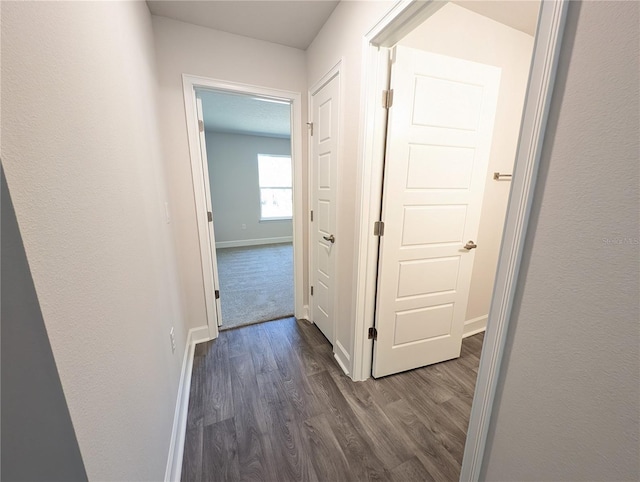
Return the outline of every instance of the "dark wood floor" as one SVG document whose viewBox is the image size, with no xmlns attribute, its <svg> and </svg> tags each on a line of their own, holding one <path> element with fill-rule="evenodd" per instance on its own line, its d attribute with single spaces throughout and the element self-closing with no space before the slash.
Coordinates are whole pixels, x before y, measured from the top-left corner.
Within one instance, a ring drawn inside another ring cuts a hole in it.
<svg viewBox="0 0 640 482">
<path fill-rule="evenodd" d="M 192 378 L 182 476 L 182 481 L 340 481 L 373 480 L 421 481 L 425 480 L 448 481 L 458 480 L 483 337 L 482 333 L 465 339 L 459 359 L 376 380 L 355 383 L 345 376 L 333 358 L 330 344 L 314 325 L 291 318 L 222 332 L 217 340 L 197 345 Z"/>
</svg>

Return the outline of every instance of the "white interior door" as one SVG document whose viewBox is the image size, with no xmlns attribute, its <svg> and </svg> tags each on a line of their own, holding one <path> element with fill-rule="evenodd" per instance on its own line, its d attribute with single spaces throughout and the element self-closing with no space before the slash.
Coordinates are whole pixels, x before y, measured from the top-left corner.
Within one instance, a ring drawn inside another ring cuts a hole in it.
<svg viewBox="0 0 640 482">
<path fill-rule="evenodd" d="M 205 197 L 209 212 L 208 232 L 209 246 L 210 250 L 213 275 L 213 285 L 216 317 L 218 326 L 222 325 L 221 306 L 219 292 L 219 285 L 215 244 L 215 237 L 213 221 L 211 194 L 208 170 L 208 161 L 204 126 L 202 102 L 200 96 L 196 93 L 196 105 L 198 121 L 200 156 L 203 164 L 203 180 L 205 188 Z M 209 289 L 209 283 L 205 282 L 205 289 Z"/>
<path fill-rule="evenodd" d="M 374 344 L 373 376 L 378 377 L 458 357 L 461 349 L 462 336 L 475 250 L 480 214 L 494 122 L 501 70 L 495 67 L 403 47 L 395 47 L 392 57 L 391 83 L 393 102 L 389 110 L 382 213 L 385 234 L 381 237 L 376 315 L 377 340 Z"/>
<path fill-rule="evenodd" d="M 312 288 L 313 292 L 310 298 L 312 320 L 319 328 L 330 342 L 334 345 L 334 301 L 336 285 L 335 274 L 336 244 L 340 242 L 336 233 L 336 197 L 339 103 L 339 74 L 336 75 L 311 96 L 312 126 L 311 144 L 312 148 L 311 166 L 312 204 L 313 219 L 311 224 Z"/>
</svg>

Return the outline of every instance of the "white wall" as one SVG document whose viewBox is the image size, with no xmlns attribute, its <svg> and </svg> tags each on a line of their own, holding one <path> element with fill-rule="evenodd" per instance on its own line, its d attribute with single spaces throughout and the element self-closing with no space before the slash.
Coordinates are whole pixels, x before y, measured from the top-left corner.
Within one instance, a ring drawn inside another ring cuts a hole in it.
<svg viewBox="0 0 640 482">
<path fill-rule="evenodd" d="M 639 185 L 640 82 L 639 47 L 640 4 L 636 2 L 570 2 L 568 19 L 528 234 L 493 416 L 482 478 L 486 480 L 553 480 L 558 481 L 601 480 L 640 480 L 640 387 L 639 276 L 640 270 Z"/>
<path fill-rule="evenodd" d="M 180 306 L 171 235 L 164 218 L 165 193 L 157 126 L 155 69 L 150 14 L 143 2 L 2 2 L 2 160 L 46 328 L 89 480 L 162 480 L 165 471 L 186 332 Z M 172 325 L 176 331 L 177 352 L 172 354 L 168 334 Z M 26 350 L 32 349 L 29 340 L 24 340 Z"/>
<path fill-rule="evenodd" d="M 350 2 L 340 2 L 316 38 L 307 50 L 307 74 L 309 86 L 313 86 L 334 66 L 342 59 L 342 70 L 343 128 L 338 160 L 339 189 L 337 194 L 338 204 L 336 237 L 339 241 L 339 258 L 336 264 L 337 294 L 337 304 L 334 312 L 336 319 L 336 339 L 352 356 L 354 339 L 353 311 L 355 294 L 354 283 L 357 256 L 355 242 L 358 227 L 356 225 L 356 182 L 358 151 L 358 139 L 360 127 L 362 51 L 363 47 L 363 37 L 392 6 L 392 2 Z M 341 360 L 351 370 L 352 360 Z"/>
<path fill-rule="evenodd" d="M 303 51 L 296 49 L 226 33 L 161 17 L 153 16 L 153 29 L 155 42 L 159 88 L 159 115 L 163 149 L 166 154 L 165 158 L 175 242 L 177 252 L 183 301 L 189 326 L 194 327 L 205 325 L 206 319 L 193 190 L 185 117 L 185 112 L 181 77 L 183 73 L 302 93 L 306 92 L 305 56 Z M 306 136 L 301 147 L 305 153 L 303 178 L 306 179 Z M 302 102 L 302 116 L 306 120 L 306 102 Z M 304 267 L 309 264 L 305 256 Z"/>
<path fill-rule="evenodd" d="M 291 155 L 291 139 L 212 132 L 205 132 L 207 152 L 216 243 L 221 247 L 230 246 L 240 242 L 260 244 L 276 238 L 291 238 L 293 234 L 291 220 L 260 221 L 260 200 L 257 154 Z"/>
<path fill-rule="evenodd" d="M 519 133 L 524 97 L 528 79 L 533 41 L 531 36 L 454 4 L 447 4 L 398 43 L 401 45 L 499 67 L 502 71 L 493 137 L 480 221 L 478 239 L 474 240 L 480 246 L 476 249 L 466 319 L 471 320 L 487 316 L 491 299 L 510 186 L 510 182 L 496 181 L 492 178 L 493 172 L 512 173 Z"/>
</svg>

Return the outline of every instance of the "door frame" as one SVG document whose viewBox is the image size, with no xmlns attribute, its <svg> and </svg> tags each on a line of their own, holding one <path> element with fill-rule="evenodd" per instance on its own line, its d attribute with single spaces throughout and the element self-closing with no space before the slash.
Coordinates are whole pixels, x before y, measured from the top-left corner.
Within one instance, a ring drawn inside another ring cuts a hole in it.
<svg viewBox="0 0 640 482">
<path fill-rule="evenodd" d="M 337 149 L 338 163 L 342 150 L 342 142 L 343 136 L 341 136 L 343 119 L 341 113 L 344 112 L 343 105 L 343 78 L 342 71 L 343 59 L 341 58 L 337 63 L 308 89 L 308 118 L 310 123 L 315 122 L 313 115 L 313 96 L 317 93 L 327 84 L 336 77 L 338 77 L 339 100 L 337 118 L 339 123 L 338 130 Z M 333 339 L 329 340 L 333 347 L 334 356 L 343 370 L 347 372 L 345 363 L 348 359 L 348 351 L 337 341 L 335 312 L 338 299 L 338 290 L 336 285 L 338 278 L 335 274 L 338 265 L 334 266 L 333 304 L 334 308 L 333 327 Z M 312 164 L 313 160 L 313 143 L 309 135 L 308 148 L 308 194 L 307 199 L 310 213 L 313 207 L 314 168 Z M 313 282 L 315 259 L 312 246 L 314 230 L 314 224 L 310 221 L 308 225 L 309 253 L 308 265 L 309 269 L 309 287 Z M 335 237 L 339 239 L 337 216 L 340 176 L 337 175 L 335 191 L 335 206 L 336 210 L 335 231 Z M 308 319 L 315 324 L 313 318 L 313 300 L 309 294 Z M 333 246 L 334 254 L 334 260 L 338 260 L 339 243 Z"/>
<path fill-rule="evenodd" d="M 518 277 L 535 185 L 565 23 L 568 0 L 541 0 L 538 22 L 526 95 L 502 242 L 499 255 L 498 265 L 470 418 L 460 479 L 474 481 L 479 479 L 504 348 Z M 368 329 L 374 326 L 379 237 L 373 236 L 373 223 L 380 219 L 386 126 L 386 111 L 380 103 L 380 92 L 387 88 L 389 76 L 389 48 L 443 6 L 447 2 L 403 0 L 393 6 L 387 13 L 363 38 L 363 54 L 361 126 L 358 147 L 358 170 L 357 195 L 360 202 L 358 244 L 361 248 L 358 254 L 355 285 L 356 293 L 353 309 L 354 316 L 353 379 L 359 381 L 369 379 L 371 372 L 373 341 L 368 339 Z"/>
<path fill-rule="evenodd" d="M 200 153 L 198 124 L 196 105 L 196 88 L 208 89 L 291 101 L 291 151 L 293 174 L 293 200 L 294 210 L 293 214 L 294 282 L 294 314 L 296 318 L 304 318 L 303 295 L 303 240 L 303 165 L 301 127 L 302 123 L 301 96 L 299 92 L 288 91 L 186 74 L 182 74 L 182 80 L 192 177 L 203 282 L 203 294 L 206 310 L 206 318 L 210 339 L 217 339 L 219 315 L 216 310 L 213 283 L 213 263 L 209 243 L 207 212 L 211 210 L 205 191 L 205 179 L 208 179 L 208 166 L 204 163 Z"/>
</svg>

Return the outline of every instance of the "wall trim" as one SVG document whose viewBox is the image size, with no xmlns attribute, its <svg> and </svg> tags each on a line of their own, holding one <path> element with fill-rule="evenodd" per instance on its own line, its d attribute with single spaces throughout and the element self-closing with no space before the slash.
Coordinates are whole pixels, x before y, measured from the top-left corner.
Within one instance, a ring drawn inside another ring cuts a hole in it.
<svg viewBox="0 0 640 482">
<path fill-rule="evenodd" d="M 487 326 L 488 314 L 465 321 L 464 324 L 463 333 L 462 337 L 465 338 L 485 331 Z"/>
<path fill-rule="evenodd" d="M 338 352 L 334 352 L 334 357 L 338 364 L 345 374 L 345 375 L 349 376 L 350 373 L 347 367 L 343 361 L 342 361 Z"/>
<path fill-rule="evenodd" d="M 257 239 L 253 239 L 230 241 L 216 241 L 215 245 L 217 249 L 221 248 L 238 247 L 253 246 L 273 244 L 289 243 L 293 243 L 293 236 L 285 236 L 283 237 L 261 238 Z"/>
<path fill-rule="evenodd" d="M 184 448 L 186 429 L 188 406 L 195 346 L 195 344 L 209 340 L 209 326 L 204 326 L 190 329 L 187 336 L 186 344 L 183 359 L 174 415 L 172 431 L 165 474 L 164 482 L 179 482 L 180 480 Z"/>
<path fill-rule="evenodd" d="M 541 155 L 558 62 L 569 0 L 546 1 L 541 3 L 532 57 L 532 62 L 525 102 L 511 188 L 489 316 L 480 363 L 468 429 L 460 479 L 462 481 L 479 481 L 485 454 L 485 449 L 490 422 L 495 401 L 497 387 L 512 308 L 518 282 L 518 277 L 535 189 L 539 162 Z"/>
<path fill-rule="evenodd" d="M 310 316 L 309 306 L 308 304 L 304 304 L 303 307 L 301 314 L 302 315 L 298 318 L 296 319 L 302 319 L 311 323 L 309 314 Z"/>
</svg>

